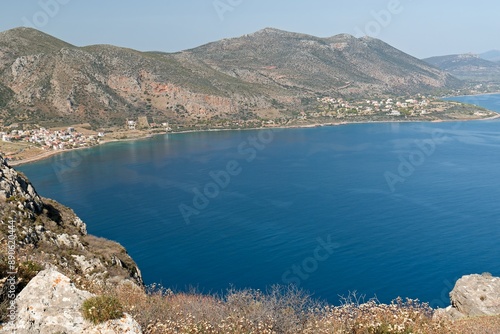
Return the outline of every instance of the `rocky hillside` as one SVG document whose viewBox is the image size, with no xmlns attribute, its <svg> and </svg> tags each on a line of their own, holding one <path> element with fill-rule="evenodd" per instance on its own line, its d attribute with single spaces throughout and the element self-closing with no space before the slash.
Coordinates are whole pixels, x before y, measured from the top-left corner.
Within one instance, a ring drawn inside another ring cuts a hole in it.
<svg viewBox="0 0 500 334">
<path fill-rule="evenodd" d="M 8 272 L 16 272 L 16 292 L 21 291 L 36 273 L 46 267 L 54 267 L 67 275 L 83 286 L 91 282 L 98 285 L 115 284 L 125 281 L 131 282 L 139 286 L 143 285 L 141 274 L 138 268 L 122 246 L 114 242 L 92 236 L 87 234 L 85 223 L 78 218 L 72 210 L 54 201 L 40 197 L 31 184 L 23 175 L 8 166 L 0 156 L 0 305 L 4 305 L 8 295 L 6 284 L 7 278 L 13 276 Z M 1 309 L 0 315 L 5 315 Z"/>
<path fill-rule="evenodd" d="M 484 59 L 480 55 L 470 54 L 462 54 L 460 55 L 454 55 L 434 57 L 425 59 L 423 60 L 428 63 L 450 73 L 460 79 L 469 80 L 491 82 L 500 82 L 500 63 Z"/>
<path fill-rule="evenodd" d="M 95 127 L 101 126 L 122 125 L 126 117 L 149 116 L 153 121 L 181 124 L 211 119 L 242 119 L 286 116 L 288 111 L 301 111 L 303 99 L 325 95 L 345 97 L 424 92 L 440 89 L 456 88 L 461 83 L 449 75 L 378 40 L 366 37 L 359 39 L 346 35 L 322 38 L 270 29 L 265 29 L 251 35 L 220 41 L 183 52 L 172 54 L 153 52 L 143 52 L 106 45 L 77 47 L 30 28 L 18 28 L 0 33 L 0 119 L 6 124 L 17 122 L 35 123 L 46 126 L 89 122 Z"/>
<path fill-rule="evenodd" d="M 422 92 L 438 88 L 455 86 L 459 84 L 456 79 L 402 52 L 379 40 L 369 37 L 357 38 L 344 34 L 326 38 L 319 38 L 307 35 L 293 33 L 267 28 L 256 33 L 238 38 L 215 42 L 183 53 L 184 58 L 192 57 L 217 70 L 248 82 L 268 85 L 276 89 L 280 88 L 299 94 L 307 92 L 316 93 L 353 95 L 354 94 L 364 95 L 370 92 L 384 92 L 398 94 Z"/>
</svg>

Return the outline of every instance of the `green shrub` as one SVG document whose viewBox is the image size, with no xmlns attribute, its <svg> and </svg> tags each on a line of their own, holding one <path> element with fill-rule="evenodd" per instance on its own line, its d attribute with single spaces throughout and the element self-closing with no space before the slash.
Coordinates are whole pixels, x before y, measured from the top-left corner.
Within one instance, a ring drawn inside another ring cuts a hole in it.
<svg viewBox="0 0 500 334">
<path fill-rule="evenodd" d="M 98 324 L 109 320 L 120 319 L 123 315 L 123 308 L 120 302 L 115 297 L 109 296 L 99 296 L 95 297 L 92 297 L 84 301 L 82 308 L 83 317 L 93 323 Z"/>
<path fill-rule="evenodd" d="M 35 262 L 31 261 L 27 261 L 20 264 L 17 271 L 17 278 L 18 280 L 16 292 L 17 294 L 23 290 L 27 285 L 39 272 L 43 270 L 43 266 Z"/>
<path fill-rule="evenodd" d="M 38 263 L 31 261 L 26 261 L 22 263 L 21 263 L 18 269 L 18 277 L 23 280 L 27 283 L 33 278 L 41 271 L 43 270 L 43 266 Z"/>
</svg>

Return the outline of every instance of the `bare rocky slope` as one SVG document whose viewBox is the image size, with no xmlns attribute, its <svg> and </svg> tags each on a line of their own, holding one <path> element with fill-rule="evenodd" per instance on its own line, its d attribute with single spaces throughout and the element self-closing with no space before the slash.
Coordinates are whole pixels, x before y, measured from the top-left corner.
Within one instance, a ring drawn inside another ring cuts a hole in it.
<svg viewBox="0 0 500 334">
<path fill-rule="evenodd" d="M 17 122 L 35 123 L 47 126 L 88 122 L 95 126 L 123 125 L 124 119 L 147 115 L 156 122 L 169 122 L 179 124 L 212 119 L 240 119 L 283 116 L 292 111 L 304 109 L 303 100 L 317 96 L 350 97 L 384 94 L 407 94 L 457 88 L 462 83 L 453 77 L 376 39 L 366 37 L 357 39 L 349 35 L 340 35 L 329 38 L 323 38 L 271 29 L 265 29 L 253 34 L 212 43 L 187 51 L 171 54 L 155 52 L 143 52 L 106 45 L 77 47 L 36 30 L 28 28 L 18 28 L 0 33 L 0 118 L 6 124 Z"/>
<path fill-rule="evenodd" d="M 356 95 L 366 95 L 377 93 L 403 94 L 424 92 L 438 88 L 459 86 L 458 80 L 417 59 L 394 48 L 380 40 L 368 37 L 356 38 L 350 35 L 343 34 L 327 38 L 320 38 L 307 35 L 267 28 L 253 34 L 208 44 L 185 52 L 185 53 L 217 70 L 248 82 L 282 88 L 295 94 L 313 93 L 342 94 L 349 96 Z"/>
</svg>

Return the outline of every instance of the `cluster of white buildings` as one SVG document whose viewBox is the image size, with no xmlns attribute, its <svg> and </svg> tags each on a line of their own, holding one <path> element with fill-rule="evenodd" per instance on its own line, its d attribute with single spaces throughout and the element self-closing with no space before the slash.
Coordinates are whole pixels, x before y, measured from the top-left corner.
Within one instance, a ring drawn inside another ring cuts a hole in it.
<svg viewBox="0 0 500 334">
<path fill-rule="evenodd" d="M 5 132 L 0 132 L 0 137 L 2 141 L 22 141 L 32 143 L 48 150 L 59 150 L 93 146 L 99 143 L 99 139 L 105 135 L 102 133 L 95 135 L 85 135 L 76 131 L 71 127 L 66 130 L 61 130 L 51 131 L 44 128 L 40 128 L 36 130 L 11 130 L 9 133 Z"/>
<path fill-rule="evenodd" d="M 168 121 L 160 124 L 154 123 L 149 123 L 147 117 L 140 117 L 136 120 L 131 120 L 127 119 L 125 125 L 126 129 L 131 130 L 135 130 L 139 128 L 142 129 L 159 128 L 163 127 L 168 132 L 172 130 L 171 126 L 170 128 Z"/>
<path fill-rule="evenodd" d="M 426 98 L 420 95 L 417 99 L 392 99 L 392 98 L 380 100 L 369 100 L 353 102 L 344 101 L 343 99 L 339 98 L 338 99 L 329 97 L 318 98 L 318 101 L 323 104 L 327 104 L 330 108 L 337 109 L 341 109 L 343 108 L 360 112 L 367 114 L 372 114 L 378 112 L 382 112 L 392 116 L 401 116 L 401 109 L 411 109 L 413 114 L 417 111 L 424 116 L 427 112 L 424 108 L 429 105 L 430 101 Z"/>
</svg>

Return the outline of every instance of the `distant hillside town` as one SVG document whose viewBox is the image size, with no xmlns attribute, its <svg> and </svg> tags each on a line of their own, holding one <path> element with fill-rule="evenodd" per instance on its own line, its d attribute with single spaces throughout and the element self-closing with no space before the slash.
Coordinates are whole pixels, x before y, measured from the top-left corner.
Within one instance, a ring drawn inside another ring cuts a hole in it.
<svg viewBox="0 0 500 334">
<path fill-rule="evenodd" d="M 100 138 L 104 137 L 104 133 L 100 132 L 95 135 L 86 135 L 76 131 L 73 127 L 69 127 L 65 130 L 51 130 L 41 127 L 42 128 L 31 130 L 21 130 L 15 129 L 8 131 L 4 131 L 0 132 L 0 137 L 3 142 L 21 141 L 33 144 L 41 147 L 47 150 L 58 150 L 71 149 L 95 146 L 99 143 Z"/>
</svg>

